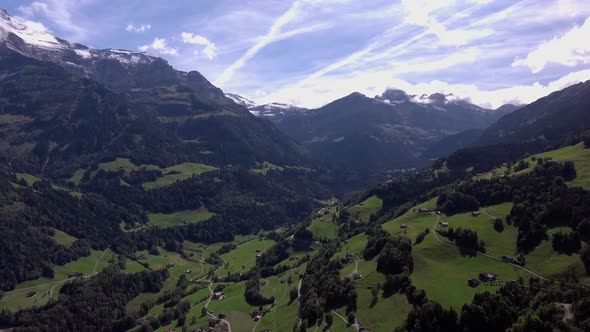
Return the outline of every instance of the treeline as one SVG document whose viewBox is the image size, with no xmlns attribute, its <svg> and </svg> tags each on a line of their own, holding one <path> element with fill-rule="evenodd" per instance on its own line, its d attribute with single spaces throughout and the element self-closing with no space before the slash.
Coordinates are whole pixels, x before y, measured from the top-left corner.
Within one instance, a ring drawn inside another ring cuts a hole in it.
<svg viewBox="0 0 590 332">
<path fill-rule="evenodd" d="M 412 245 L 410 240 L 404 237 L 393 237 L 386 231 L 379 227 L 368 232 L 368 240 L 363 252 L 363 259 L 370 260 L 377 256 L 377 271 L 387 275 L 405 273 L 410 275 L 413 270 Z"/>
<path fill-rule="evenodd" d="M 561 164 L 554 162 L 542 162 L 537 164 L 530 173 L 512 177 L 494 178 L 489 180 L 465 181 L 453 188 L 457 192 L 474 197 L 482 205 L 493 205 L 505 202 L 513 202 L 514 206 L 506 219 L 507 223 L 518 227 L 518 249 L 526 253 L 531 251 L 547 237 L 546 230 L 551 227 L 565 226 L 581 232 L 580 237 L 587 240 L 590 236 L 590 228 L 581 224 L 584 219 L 590 218 L 590 193 L 579 187 L 569 187 L 565 182 L 575 178 L 576 172 L 573 163 L 567 162 Z"/>
<path fill-rule="evenodd" d="M 477 252 L 481 252 L 486 253 L 484 240 L 479 240 L 478 236 L 476 232 L 470 229 L 466 229 L 458 228 L 456 230 L 451 227 L 447 229 L 436 230 L 438 233 L 452 241 L 456 244 L 460 251 L 462 255 L 468 255 L 473 256 L 477 255 Z"/>
<path fill-rule="evenodd" d="M 520 143 L 504 143 L 492 145 L 472 147 L 457 150 L 446 159 L 447 167 L 452 170 L 458 170 L 473 167 L 473 172 L 477 173 L 489 171 L 498 166 L 504 163 L 520 159 L 527 154 L 532 154 L 542 152 L 552 148 L 548 143 L 540 140 Z"/>
<path fill-rule="evenodd" d="M 162 288 L 164 280 L 168 277 L 167 271 L 147 271 L 131 274 L 121 273 L 116 266 L 112 265 L 96 276 L 90 279 L 82 281 L 74 281 L 66 284 L 61 288 L 58 300 L 42 307 L 22 310 L 12 314 L 5 311 L 0 314 L 0 325 L 12 327 L 17 331 L 125 331 L 135 326 L 135 319 L 127 314 L 125 306 L 132 299 L 143 292 L 157 292 Z"/>
<path fill-rule="evenodd" d="M 467 211 L 475 211 L 479 209 L 479 203 L 475 197 L 471 195 L 460 193 L 462 192 L 451 191 L 453 192 L 444 192 L 440 194 L 437 200 L 437 209 L 449 215 Z"/>
<path fill-rule="evenodd" d="M 260 291 L 260 278 L 257 274 L 251 280 L 246 281 L 246 287 L 244 295 L 247 303 L 254 306 L 261 306 L 270 304 L 274 303 L 275 299 L 274 296 L 269 297 L 265 297 Z"/>
<path fill-rule="evenodd" d="M 133 220 L 135 216 L 97 195 L 89 195 L 77 200 L 65 191 L 53 190 L 48 183 L 40 181 L 35 184 L 33 188 L 13 188 L 9 181 L 17 181 L 11 175 L 0 176 L 0 231 L 3 235 L 0 239 L 0 290 L 13 290 L 17 283 L 42 277 L 53 278 L 53 266 L 65 264 L 81 257 L 90 255 L 91 249 L 103 250 L 115 241 L 125 240 L 125 236 L 119 228 L 119 222 L 126 219 Z M 73 244 L 67 246 L 59 244 L 52 237 L 55 228 L 78 238 Z"/>
<path fill-rule="evenodd" d="M 121 186 L 118 172 L 102 172 L 84 186 L 85 193 L 78 199 L 65 190 L 55 190 L 48 182 L 38 181 L 33 187 L 15 188 L 10 184 L 18 182 L 13 174 L 0 176 L 0 200 L 3 212 L 0 216 L 0 228 L 5 236 L 0 239 L 0 290 L 12 290 L 18 283 L 43 276 L 52 277 L 54 265 L 60 265 L 90 254 L 90 249 L 103 250 L 108 247 L 120 254 L 132 255 L 138 250 L 156 250 L 157 246 L 162 246 L 171 251 L 181 252 L 182 242 L 186 240 L 204 243 L 232 241 L 235 234 L 252 234 L 260 231 L 273 229 L 280 225 L 295 223 L 306 217 L 316 204 L 311 199 L 273 183 L 262 176 L 244 170 L 232 169 L 227 171 L 211 172 L 211 176 L 196 176 L 163 188 L 147 190 L 137 186 Z M 203 204 L 217 214 L 210 219 L 199 223 L 167 228 L 152 227 L 132 232 L 123 232 L 120 227 L 121 222 L 131 228 L 147 223 L 147 212 L 169 212 L 174 210 L 199 208 Z M 50 226 L 80 239 L 70 246 L 58 245 L 47 233 Z"/>
<path fill-rule="evenodd" d="M 472 302 L 463 306 L 459 314 L 452 309 L 445 309 L 438 303 L 427 299 L 420 305 L 414 305 L 402 326 L 396 329 L 396 332 L 429 332 L 433 331 L 446 332 L 474 331 L 489 332 L 502 331 L 519 332 L 534 331 L 538 332 L 569 331 L 573 332 L 590 330 L 590 292 L 576 283 L 566 282 L 558 285 L 551 282 L 541 282 L 533 277 L 526 285 L 522 280 L 506 283 L 495 293 L 487 292 L 476 294 Z M 572 319 L 564 319 L 566 312 L 561 304 L 571 304 Z"/>
<path fill-rule="evenodd" d="M 339 272 L 342 264 L 336 260 L 330 260 L 336 251 L 336 243 L 328 243 L 320 249 L 316 256 L 313 257 L 308 264 L 301 284 L 300 295 L 300 304 L 299 313 L 303 325 L 309 327 L 315 325 L 318 320 L 322 320 L 325 314 L 333 309 L 345 306 L 347 313 L 356 311 L 356 304 L 357 294 L 354 287 L 354 284 L 350 278 L 346 278 L 342 279 Z"/>
<path fill-rule="evenodd" d="M 168 213 L 181 210 L 198 209 L 204 205 L 209 211 L 226 216 L 238 218 L 244 220 L 236 225 L 240 230 L 240 234 L 255 233 L 262 229 L 268 230 L 282 224 L 293 223 L 307 217 L 311 211 L 317 204 L 304 192 L 298 192 L 287 187 L 276 183 L 261 175 L 255 174 L 245 169 L 239 168 L 232 168 L 223 170 L 212 171 L 180 181 L 167 186 L 147 190 L 141 186 L 121 186 L 121 173 L 103 171 L 83 186 L 84 190 L 98 193 L 107 197 L 113 202 L 124 207 L 130 211 L 143 212 L 155 212 Z"/>
</svg>

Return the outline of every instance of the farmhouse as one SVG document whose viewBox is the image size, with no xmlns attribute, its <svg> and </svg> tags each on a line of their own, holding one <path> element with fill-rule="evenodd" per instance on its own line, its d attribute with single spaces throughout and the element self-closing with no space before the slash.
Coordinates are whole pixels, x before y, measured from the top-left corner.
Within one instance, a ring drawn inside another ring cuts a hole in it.
<svg viewBox="0 0 590 332">
<path fill-rule="evenodd" d="M 422 213 L 428 213 L 432 211 L 428 208 L 419 208 L 419 212 Z"/>
<path fill-rule="evenodd" d="M 483 282 L 491 282 L 496 281 L 497 277 L 497 274 L 493 273 L 480 273 L 479 276 L 479 280 Z"/>
<path fill-rule="evenodd" d="M 224 292 L 215 292 L 211 298 L 211 299 L 215 301 L 216 300 L 223 300 L 224 298 Z"/>
<path fill-rule="evenodd" d="M 443 227 L 447 227 L 449 226 L 448 222 L 440 221 L 439 224 L 439 226 Z"/>
<path fill-rule="evenodd" d="M 362 278 L 362 274 L 361 274 L 357 272 L 358 273 L 354 273 L 353 275 L 353 279 L 355 280 L 358 280 Z"/>
<path fill-rule="evenodd" d="M 408 227 L 408 225 L 406 224 L 400 224 L 400 229 L 404 229 Z"/>
<path fill-rule="evenodd" d="M 72 272 L 68 274 L 68 278 L 79 278 L 83 277 L 83 273 L 79 272 Z"/>
<path fill-rule="evenodd" d="M 26 296 L 27 298 L 31 298 L 37 295 L 37 292 L 33 291 L 31 291 L 27 293 Z"/>
<path fill-rule="evenodd" d="M 477 211 L 472 211 L 472 216 L 479 216 L 481 213 L 479 210 Z"/>
</svg>

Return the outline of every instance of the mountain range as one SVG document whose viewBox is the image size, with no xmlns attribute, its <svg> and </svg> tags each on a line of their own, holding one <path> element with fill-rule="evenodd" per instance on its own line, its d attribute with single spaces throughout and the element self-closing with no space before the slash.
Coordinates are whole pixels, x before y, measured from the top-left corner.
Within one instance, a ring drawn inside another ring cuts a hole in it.
<svg viewBox="0 0 590 332">
<path fill-rule="evenodd" d="M 337 182 L 368 183 L 405 170 L 423 167 L 429 164 L 433 158 L 444 156 L 460 148 L 475 143 L 484 129 L 502 117 L 519 107 L 512 105 L 505 105 L 495 110 L 486 109 L 451 95 L 437 94 L 416 96 L 407 94 L 403 91 L 391 89 L 378 96 L 371 98 L 359 93 L 353 93 L 317 109 L 304 109 L 289 105 L 279 104 L 257 105 L 253 102 L 243 103 L 254 114 L 268 119 L 289 136 L 310 150 L 312 154 L 329 168 L 338 170 L 344 177 L 337 177 Z M 237 96 L 240 101 L 248 99 Z"/>
<path fill-rule="evenodd" d="M 71 174 L 75 169 L 117 156 L 131 158 L 134 162 L 167 166 L 188 161 L 218 165 L 239 164 L 247 166 L 266 161 L 281 164 L 303 165 L 307 159 L 306 152 L 269 122 L 255 117 L 244 108 L 229 99 L 197 71 L 185 72 L 176 70 L 163 59 L 144 53 L 112 49 L 98 50 L 65 41 L 26 25 L 2 11 L 0 15 L 0 69 L 2 77 L 0 84 L 0 108 L 2 145 L 0 149 L 3 161 L 19 170 L 64 177 Z"/>
</svg>

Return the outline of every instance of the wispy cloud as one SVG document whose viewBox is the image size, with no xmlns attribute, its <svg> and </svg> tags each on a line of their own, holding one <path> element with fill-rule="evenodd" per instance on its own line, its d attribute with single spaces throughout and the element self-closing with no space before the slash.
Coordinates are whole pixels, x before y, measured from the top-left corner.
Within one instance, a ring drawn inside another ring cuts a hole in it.
<svg viewBox="0 0 590 332">
<path fill-rule="evenodd" d="M 305 2 L 296 0 L 289 9 L 276 19 L 266 34 L 258 38 L 255 44 L 248 49 L 244 54 L 225 69 L 215 81 L 216 85 L 222 86 L 230 80 L 234 75 L 236 71 L 243 67 L 246 63 L 260 52 L 265 47 L 275 42 L 301 34 L 315 31 L 326 28 L 327 24 L 317 24 L 310 26 L 296 29 L 291 31 L 283 32 L 282 30 L 284 26 L 293 21 L 301 15 L 301 8 Z"/>
<path fill-rule="evenodd" d="M 490 28 L 482 29 L 449 29 L 436 18 L 432 14 L 433 12 L 455 4 L 455 0 L 441 0 L 437 1 L 415 0 L 402 0 L 402 4 L 406 12 L 405 23 L 412 24 L 426 28 L 428 32 L 432 33 L 438 37 L 441 45 L 456 46 L 461 46 L 490 35 L 494 32 Z"/>
<path fill-rule="evenodd" d="M 88 31 L 74 21 L 72 12 L 80 6 L 83 5 L 89 1 L 72 1 L 50 0 L 45 0 L 43 1 L 35 1 L 27 5 L 19 6 L 18 9 L 22 15 L 30 19 L 42 17 L 47 19 L 64 31 L 71 34 L 67 37 L 75 41 L 84 41 L 88 36 Z"/>
<path fill-rule="evenodd" d="M 150 44 L 141 46 L 139 48 L 142 52 L 146 52 L 152 50 L 158 53 L 168 55 L 176 55 L 178 54 L 178 50 L 174 48 L 168 46 L 165 38 L 161 38 L 155 37 L 154 41 Z"/>
<path fill-rule="evenodd" d="M 537 73 L 544 69 L 548 64 L 553 63 L 568 66 L 574 66 L 580 64 L 585 64 L 590 63 L 590 17 L 580 26 L 576 26 L 561 36 L 556 37 L 549 41 L 543 43 L 537 47 L 524 58 L 517 57 L 512 64 L 513 67 L 520 66 L 528 66 L 533 73 Z"/>
<path fill-rule="evenodd" d="M 136 25 L 132 24 L 128 24 L 125 30 L 129 32 L 143 33 L 151 29 L 151 25 L 149 24 L 142 24 Z"/>
<path fill-rule="evenodd" d="M 181 32 L 181 38 L 184 44 L 188 44 L 201 45 L 205 46 L 202 52 L 207 58 L 211 60 L 216 57 L 217 53 L 217 49 L 215 44 L 205 37 L 200 35 L 187 32 Z M 202 51 L 196 50 L 194 53 L 198 55 Z"/>
</svg>

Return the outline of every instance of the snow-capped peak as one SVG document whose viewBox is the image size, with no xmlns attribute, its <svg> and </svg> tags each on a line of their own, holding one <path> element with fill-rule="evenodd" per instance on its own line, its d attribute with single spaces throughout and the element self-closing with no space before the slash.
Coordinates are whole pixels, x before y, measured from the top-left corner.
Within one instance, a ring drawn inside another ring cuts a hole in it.
<svg viewBox="0 0 590 332">
<path fill-rule="evenodd" d="M 141 52 L 136 52 L 119 49 L 106 49 L 104 50 L 92 49 L 80 44 L 74 43 L 70 43 L 54 36 L 40 23 L 29 21 L 16 17 L 11 17 L 5 9 L 0 9 L 0 41 L 13 50 L 25 55 L 39 59 L 58 62 L 79 67 L 91 62 L 96 59 L 110 59 L 115 60 L 124 65 L 132 65 L 140 63 L 152 63 L 157 57 Z M 11 37 L 13 35 L 19 38 Z"/>
<path fill-rule="evenodd" d="M 239 95 L 231 93 L 225 93 L 225 96 L 233 101 L 237 104 L 244 106 L 249 109 L 258 106 L 255 102 Z"/>
<path fill-rule="evenodd" d="M 11 17 L 5 9 L 0 9 L 0 40 L 7 40 L 9 33 L 12 33 L 20 38 L 27 44 L 45 48 L 56 49 L 63 49 L 69 46 L 64 42 L 51 35 L 43 25 L 39 23 L 29 21 L 25 21 L 18 18 Z"/>
</svg>

